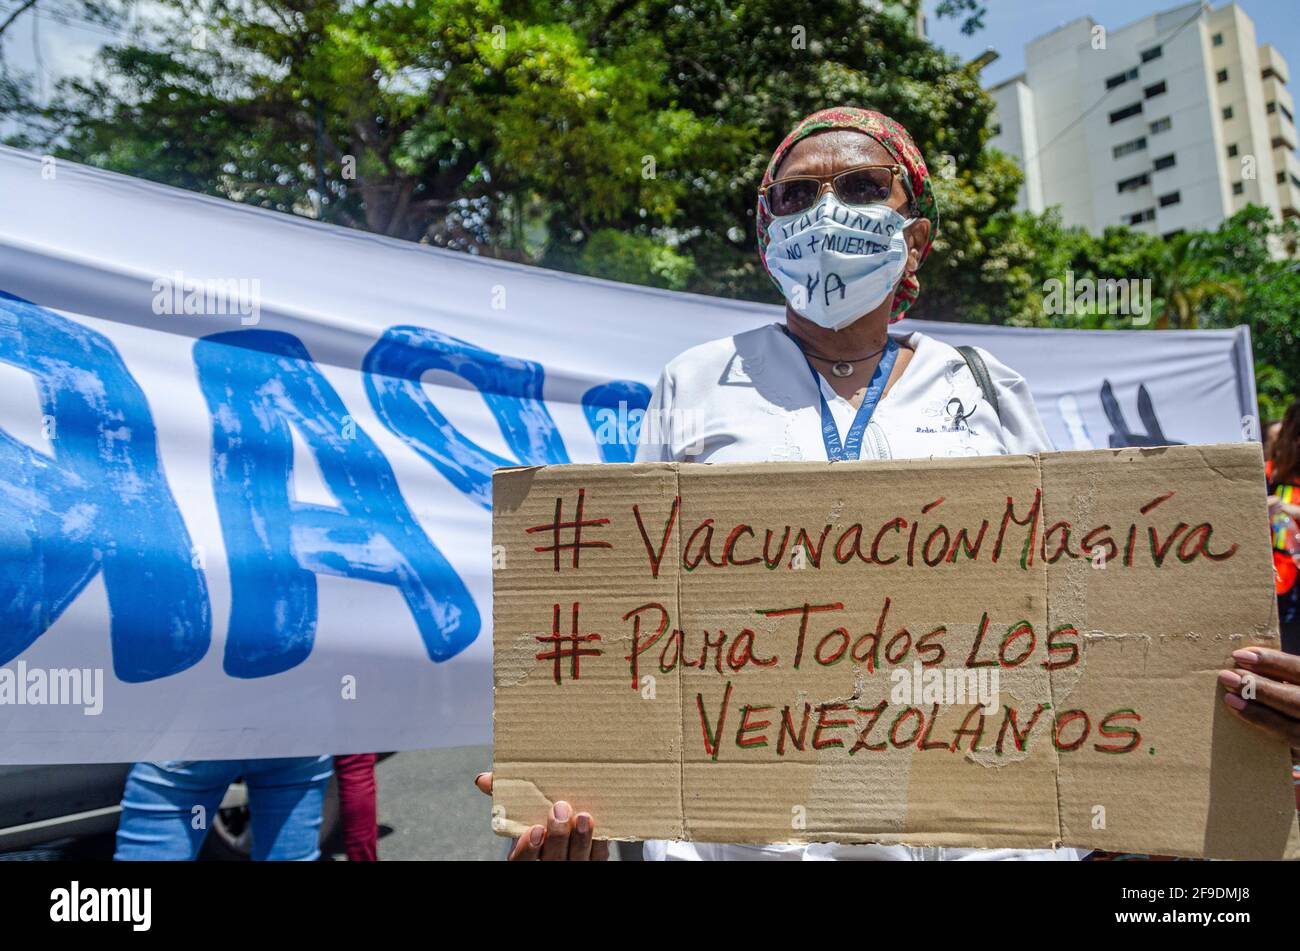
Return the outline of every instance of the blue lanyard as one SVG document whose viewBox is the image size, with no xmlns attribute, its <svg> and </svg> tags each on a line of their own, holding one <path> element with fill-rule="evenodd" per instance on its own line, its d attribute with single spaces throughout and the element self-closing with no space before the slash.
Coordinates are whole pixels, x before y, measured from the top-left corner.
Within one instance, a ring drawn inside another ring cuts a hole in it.
<svg viewBox="0 0 1300 951">
<path fill-rule="evenodd" d="M 842 446 L 837 425 L 822 390 L 822 378 L 810 361 L 808 363 L 819 398 L 822 418 L 822 432 L 829 462 L 860 459 L 863 436 L 890 376 L 898 354 L 899 344 L 890 336 Z"/>
</svg>

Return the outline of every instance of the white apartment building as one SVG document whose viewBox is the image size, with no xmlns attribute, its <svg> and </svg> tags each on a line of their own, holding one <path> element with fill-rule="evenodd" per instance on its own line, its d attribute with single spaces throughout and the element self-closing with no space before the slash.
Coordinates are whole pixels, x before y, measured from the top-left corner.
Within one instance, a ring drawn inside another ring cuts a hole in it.
<svg viewBox="0 0 1300 951">
<path fill-rule="evenodd" d="M 1215 9 L 1198 1 L 1171 9 L 1112 30 L 1088 17 L 1072 21 L 1026 45 L 1025 72 L 989 90 L 997 106 L 990 144 L 1018 159 L 1026 175 L 1017 206 L 1036 212 L 1059 205 L 1065 223 L 1097 231 L 1121 223 L 1157 235 L 1214 227 L 1250 203 L 1266 206 L 1280 217 L 1300 217 L 1300 170 L 1294 100 L 1287 88 L 1288 64 L 1270 44 L 1258 45 L 1252 20 L 1234 3 Z"/>
</svg>

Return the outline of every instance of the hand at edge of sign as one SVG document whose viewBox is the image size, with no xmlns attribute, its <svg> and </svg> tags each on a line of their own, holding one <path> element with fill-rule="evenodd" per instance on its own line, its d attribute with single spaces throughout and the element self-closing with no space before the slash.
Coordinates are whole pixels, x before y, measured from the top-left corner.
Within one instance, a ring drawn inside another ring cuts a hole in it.
<svg viewBox="0 0 1300 951">
<path fill-rule="evenodd" d="M 1300 505 L 1298 505 L 1282 502 L 1278 496 L 1268 495 L 1268 503 L 1271 509 L 1276 509 L 1284 512 L 1295 519 L 1300 519 Z"/>
<path fill-rule="evenodd" d="M 1225 689 L 1224 702 L 1234 714 L 1268 734 L 1285 742 L 1294 749 L 1300 748 L 1300 657 L 1269 648 L 1253 647 L 1232 652 L 1232 656 L 1239 669 L 1219 671 L 1219 682 Z M 1254 699 L 1245 699 L 1241 695 L 1249 679 L 1254 680 Z"/>
<path fill-rule="evenodd" d="M 567 802 L 559 801 L 553 804 L 546 826 L 534 825 L 527 834 L 516 840 L 509 856 L 510 861 L 603 861 L 609 858 L 609 841 L 594 840 L 594 821 L 588 812 L 575 813 Z M 475 786 L 486 795 L 492 795 L 492 772 L 484 772 L 475 777 Z"/>
</svg>

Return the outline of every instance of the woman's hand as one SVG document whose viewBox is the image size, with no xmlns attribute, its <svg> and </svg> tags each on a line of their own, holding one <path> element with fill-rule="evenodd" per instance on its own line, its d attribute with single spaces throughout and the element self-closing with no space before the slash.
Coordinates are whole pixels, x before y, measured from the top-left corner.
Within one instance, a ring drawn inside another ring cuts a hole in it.
<svg viewBox="0 0 1300 951">
<path fill-rule="evenodd" d="M 607 841 L 593 841 L 594 821 L 587 812 L 575 813 L 566 801 L 557 801 L 553 806 L 546 825 L 534 825 L 529 832 L 517 840 L 509 856 L 509 861 L 603 861 L 609 858 L 609 845 Z M 492 793 L 492 772 L 484 772 L 475 777 L 475 785 L 488 796 Z"/>
<path fill-rule="evenodd" d="M 1251 647 L 1232 652 L 1238 669 L 1221 671 L 1218 680 L 1226 690 L 1224 701 L 1237 716 L 1268 734 L 1287 743 L 1293 749 L 1300 748 L 1300 657 L 1265 647 Z"/>
<path fill-rule="evenodd" d="M 1279 497 L 1270 495 L 1268 498 L 1269 510 L 1271 515 L 1276 511 L 1283 511 L 1294 519 L 1300 520 L 1300 506 L 1293 504 L 1282 502 Z"/>
</svg>

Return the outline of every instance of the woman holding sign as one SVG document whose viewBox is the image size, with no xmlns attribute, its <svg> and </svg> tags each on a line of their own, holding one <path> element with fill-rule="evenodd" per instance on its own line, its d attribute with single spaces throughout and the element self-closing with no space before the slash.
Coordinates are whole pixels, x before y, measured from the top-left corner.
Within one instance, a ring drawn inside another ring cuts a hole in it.
<svg viewBox="0 0 1300 951">
<path fill-rule="evenodd" d="M 879 113 L 841 106 L 809 115 L 786 137 L 769 160 L 757 199 L 757 233 L 763 265 L 788 302 L 784 322 L 694 347 L 672 360 L 661 375 L 643 421 L 637 461 L 724 462 L 878 459 L 1033 453 L 1052 449 L 1024 379 L 987 352 L 953 347 L 920 332 L 890 335 L 887 327 L 902 318 L 921 292 L 917 273 L 929 254 L 939 214 L 928 168 L 902 125 Z M 748 846 L 684 842 L 648 842 L 646 859 L 834 859 L 923 860 L 972 859 L 1076 860 L 1084 853 L 1074 849 L 1031 850 L 820 844 Z M 582 859 L 606 857 L 606 843 L 593 841 L 594 818 L 558 801 L 546 827 L 536 826 L 516 843 L 512 859 Z M 475 780 L 483 791 L 491 792 L 491 773 Z"/>
<path fill-rule="evenodd" d="M 929 252 L 939 216 L 929 171 L 904 127 L 881 114 L 849 107 L 816 112 L 797 125 L 772 156 L 758 194 L 757 233 L 764 266 L 787 300 L 786 321 L 696 347 L 675 358 L 664 371 L 646 414 L 638 461 L 737 462 L 979 455 L 1041 451 L 1051 449 L 1024 379 L 984 351 L 957 349 L 919 332 L 891 337 L 886 328 L 903 317 L 921 293 L 918 273 Z"/>
</svg>

